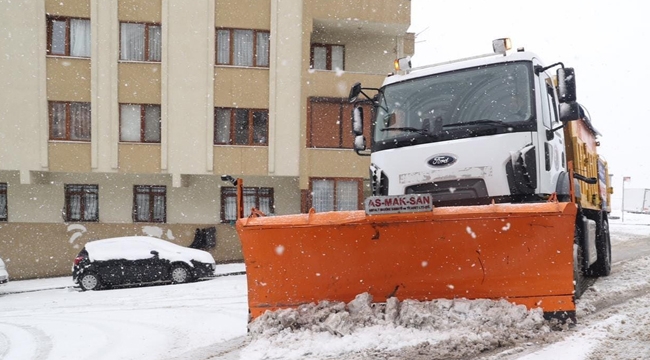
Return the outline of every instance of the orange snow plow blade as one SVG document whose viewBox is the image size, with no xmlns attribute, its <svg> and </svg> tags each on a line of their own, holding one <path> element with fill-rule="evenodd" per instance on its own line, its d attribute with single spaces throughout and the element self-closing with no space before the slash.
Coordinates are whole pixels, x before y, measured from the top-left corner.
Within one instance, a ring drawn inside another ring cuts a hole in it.
<svg viewBox="0 0 650 360">
<path fill-rule="evenodd" d="M 247 275 L 249 309 L 252 320 L 267 310 L 276 310 L 324 300 L 348 302 L 363 292 L 371 293 L 374 302 L 384 302 L 390 297 L 428 301 L 440 298 L 503 299 L 532 308 L 541 307 L 547 316 L 574 317 L 573 250 L 576 207 L 573 203 L 548 202 L 533 204 L 506 204 L 437 208 L 427 212 L 375 215 L 366 215 L 364 211 L 331 212 L 269 217 L 250 217 L 237 220 L 237 229 L 242 245 Z"/>
</svg>

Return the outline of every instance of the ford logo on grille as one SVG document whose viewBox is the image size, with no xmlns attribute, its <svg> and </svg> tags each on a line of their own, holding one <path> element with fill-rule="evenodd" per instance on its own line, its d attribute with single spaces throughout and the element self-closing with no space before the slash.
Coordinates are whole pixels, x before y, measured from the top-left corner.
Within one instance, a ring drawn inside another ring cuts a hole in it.
<svg viewBox="0 0 650 360">
<path fill-rule="evenodd" d="M 429 159 L 427 162 L 430 166 L 435 167 L 444 167 L 449 166 L 456 162 L 457 159 L 454 156 L 445 154 L 440 154 L 442 155 L 436 155 Z"/>
</svg>

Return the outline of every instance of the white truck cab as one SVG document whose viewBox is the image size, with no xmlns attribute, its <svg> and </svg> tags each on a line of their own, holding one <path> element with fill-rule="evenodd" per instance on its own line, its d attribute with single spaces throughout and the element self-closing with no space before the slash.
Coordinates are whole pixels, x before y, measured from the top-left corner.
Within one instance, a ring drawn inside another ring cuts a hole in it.
<svg viewBox="0 0 650 360">
<path fill-rule="evenodd" d="M 414 69 L 399 69 L 397 73 L 387 77 L 375 97 L 359 100 L 359 94 L 365 94 L 360 84 L 355 84 L 350 93 L 350 100 L 359 103 L 371 101 L 373 105 L 370 173 L 373 195 L 392 195 L 430 193 L 435 205 L 470 205 L 494 202 L 526 202 L 546 200 L 553 193 L 568 194 L 567 168 L 562 120 L 577 119 L 580 108 L 575 101 L 575 84 L 572 70 L 559 63 L 546 67 L 536 55 L 522 50 L 507 54 L 510 39 L 499 39 L 494 42 L 495 53 Z M 363 111 L 358 105 L 354 110 L 353 125 L 356 135 L 355 148 L 359 154 L 367 154 L 362 131 Z M 547 69 L 562 65 L 558 72 L 559 90 L 564 94 L 558 95 L 554 81 Z M 408 65 L 408 61 L 398 60 L 395 65 Z"/>
</svg>

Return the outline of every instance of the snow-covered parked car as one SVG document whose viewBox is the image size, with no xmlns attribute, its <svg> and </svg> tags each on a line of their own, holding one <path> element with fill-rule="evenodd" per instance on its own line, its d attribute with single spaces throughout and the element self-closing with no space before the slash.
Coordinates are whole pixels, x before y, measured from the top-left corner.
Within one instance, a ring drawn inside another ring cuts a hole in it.
<svg viewBox="0 0 650 360">
<path fill-rule="evenodd" d="M 177 283 L 184 283 L 214 276 L 216 265 L 214 259 L 211 254 L 205 251 L 183 247 L 167 241 L 156 238 L 144 236 L 133 236 L 106 239 L 88 242 L 75 259 L 73 267 L 73 281 L 80 286 L 82 290 L 95 290 L 105 287 L 120 285 L 138 284 L 158 282 Z"/>
<path fill-rule="evenodd" d="M 0 260 L 0 284 L 4 284 L 8 282 L 9 280 L 9 276 L 4 262 L 1 257 Z"/>
</svg>

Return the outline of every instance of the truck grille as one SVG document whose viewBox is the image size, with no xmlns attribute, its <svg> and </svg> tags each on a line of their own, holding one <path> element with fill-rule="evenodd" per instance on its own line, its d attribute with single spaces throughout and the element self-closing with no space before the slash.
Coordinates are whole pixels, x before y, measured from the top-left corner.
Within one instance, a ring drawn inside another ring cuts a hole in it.
<svg viewBox="0 0 650 360">
<path fill-rule="evenodd" d="M 484 180 L 480 179 L 465 179 L 461 180 L 456 180 L 419 184 L 410 186 L 405 189 L 406 194 L 428 193 L 432 195 L 434 205 L 438 206 L 477 204 L 483 204 L 489 202 L 487 189 Z"/>
</svg>

